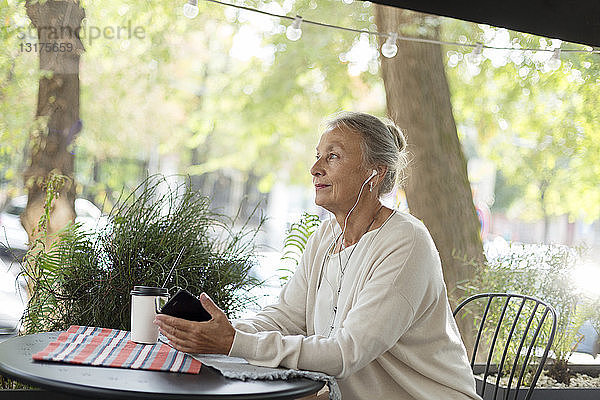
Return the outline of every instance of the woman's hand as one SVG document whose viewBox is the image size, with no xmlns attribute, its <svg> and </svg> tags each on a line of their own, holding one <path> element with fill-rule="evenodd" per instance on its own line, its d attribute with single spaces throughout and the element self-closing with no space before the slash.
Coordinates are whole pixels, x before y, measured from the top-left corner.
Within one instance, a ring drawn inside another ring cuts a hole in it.
<svg viewBox="0 0 600 400">
<path fill-rule="evenodd" d="M 160 332 L 164 334 L 169 340 L 172 346 L 178 350 L 189 353 L 216 354 L 228 354 L 232 346 L 235 334 L 235 330 L 222 310 L 216 306 L 214 302 L 203 292 L 200 297 L 200 301 L 208 313 L 212 316 L 211 320 L 204 322 L 196 322 L 178 318 L 163 314 L 158 314 L 153 322 L 159 327 Z"/>
</svg>

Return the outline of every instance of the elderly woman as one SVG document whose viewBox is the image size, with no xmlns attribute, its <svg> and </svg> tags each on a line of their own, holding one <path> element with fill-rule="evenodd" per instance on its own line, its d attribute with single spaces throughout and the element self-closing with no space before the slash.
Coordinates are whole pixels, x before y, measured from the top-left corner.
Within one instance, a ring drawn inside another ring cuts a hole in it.
<svg viewBox="0 0 600 400">
<path fill-rule="evenodd" d="M 200 299 L 214 318 L 208 322 L 190 322 L 163 315 L 157 316 L 156 323 L 177 349 L 194 353 L 221 353 L 244 358 L 251 364 L 318 371 L 336 376 L 344 399 L 478 399 L 470 366 L 448 302 L 438 252 L 425 226 L 411 215 L 395 211 L 382 205 L 379 198 L 392 190 L 407 164 L 406 143 L 402 134 L 393 124 L 364 113 L 342 113 L 329 122 L 316 148 L 316 160 L 311 169 L 315 191 L 315 202 L 332 213 L 334 217 L 324 222 L 310 238 L 296 272 L 281 292 L 277 303 L 263 309 L 253 318 L 229 322 L 225 314 L 203 293 Z"/>
</svg>

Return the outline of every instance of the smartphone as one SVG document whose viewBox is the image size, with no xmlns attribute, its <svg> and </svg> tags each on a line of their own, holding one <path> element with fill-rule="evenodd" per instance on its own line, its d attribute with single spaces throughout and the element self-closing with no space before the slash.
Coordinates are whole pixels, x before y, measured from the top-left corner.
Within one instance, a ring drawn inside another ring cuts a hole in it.
<svg viewBox="0 0 600 400">
<path fill-rule="evenodd" d="M 160 313 L 192 321 L 202 322 L 210 320 L 212 317 L 203 307 L 199 299 L 186 290 L 181 288 L 174 296 L 170 298 L 164 306 L 160 309 Z"/>
</svg>

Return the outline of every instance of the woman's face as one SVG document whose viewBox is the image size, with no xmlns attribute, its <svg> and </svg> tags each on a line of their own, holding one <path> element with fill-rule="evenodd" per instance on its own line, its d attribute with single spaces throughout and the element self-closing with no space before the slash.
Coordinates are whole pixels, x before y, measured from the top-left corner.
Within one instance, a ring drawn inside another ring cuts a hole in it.
<svg viewBox="0 0 600 400">
<path fill-rule="evenodd" d="M 360 134 L 348 130 L 332 129 L 322 134 L 316 149 L 316 161 L 310 171 L 315 189 L 315 203 L 336 214 L 339 212 L 344 213 L 348 212 L 355 203 L 362 184 L 370 176 L 369 171 L 364 165 L 361 144 L 362 139 Z"/>
</svg>

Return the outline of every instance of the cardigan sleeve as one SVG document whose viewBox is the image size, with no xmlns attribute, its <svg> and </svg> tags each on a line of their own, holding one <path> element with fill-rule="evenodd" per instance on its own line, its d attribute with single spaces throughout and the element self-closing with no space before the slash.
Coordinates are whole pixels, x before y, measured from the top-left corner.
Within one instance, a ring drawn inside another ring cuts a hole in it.
<svg viewBox="0 0 600 400">
<path fill-rule="evenodd" d="M 414 273 L 424 268 L 413 268 L 414 265 L 435 261 L 426 259 L 433 255 L 426 240 L 420 240 L 414 230 L 407 240 L 387 256 L 379 258 L 370 278 L 360 290 L 356 300 L 338 329 L 328 338 L 317 335 L 305 337 L 302 333 L 290 334 L 280 330 L 251 332 L 237 329 L 230 355 L 244 358 L 252 364 L 271 367 L 282 366 L 287 368 L 320 371 L 344 379 L 364 367 L 396 344 L 415 319 L 415 306 L 423 301 L 422 281 L 414 291 L 411 287 L 414 283 L 427 278 L 423 275 L 428 272 Z"/>
<path fill-rule="evenodd" d="M 282 366 L 287 368 L 318 371 L 344 379 L 365 366 L 393 346 L 399 339 L 410 324 L 413 316 L 409 305 L 402 295 L 394 295 L 394 285 L 371 285 L 362 292 L 359 300 L 342 325 L 331 338 L 314 335 L 306 337 L 302 335 L 286 335 L 280 332 L 270 331 L 251 333 L 237 330 L 235 336 L 230 355 L 245 358 L 250 364 L 272 367 Z M 403 318 L 390 318 L 390 312 L 397 309 L 410 310 L 402 314 Z"/>
</svg>

